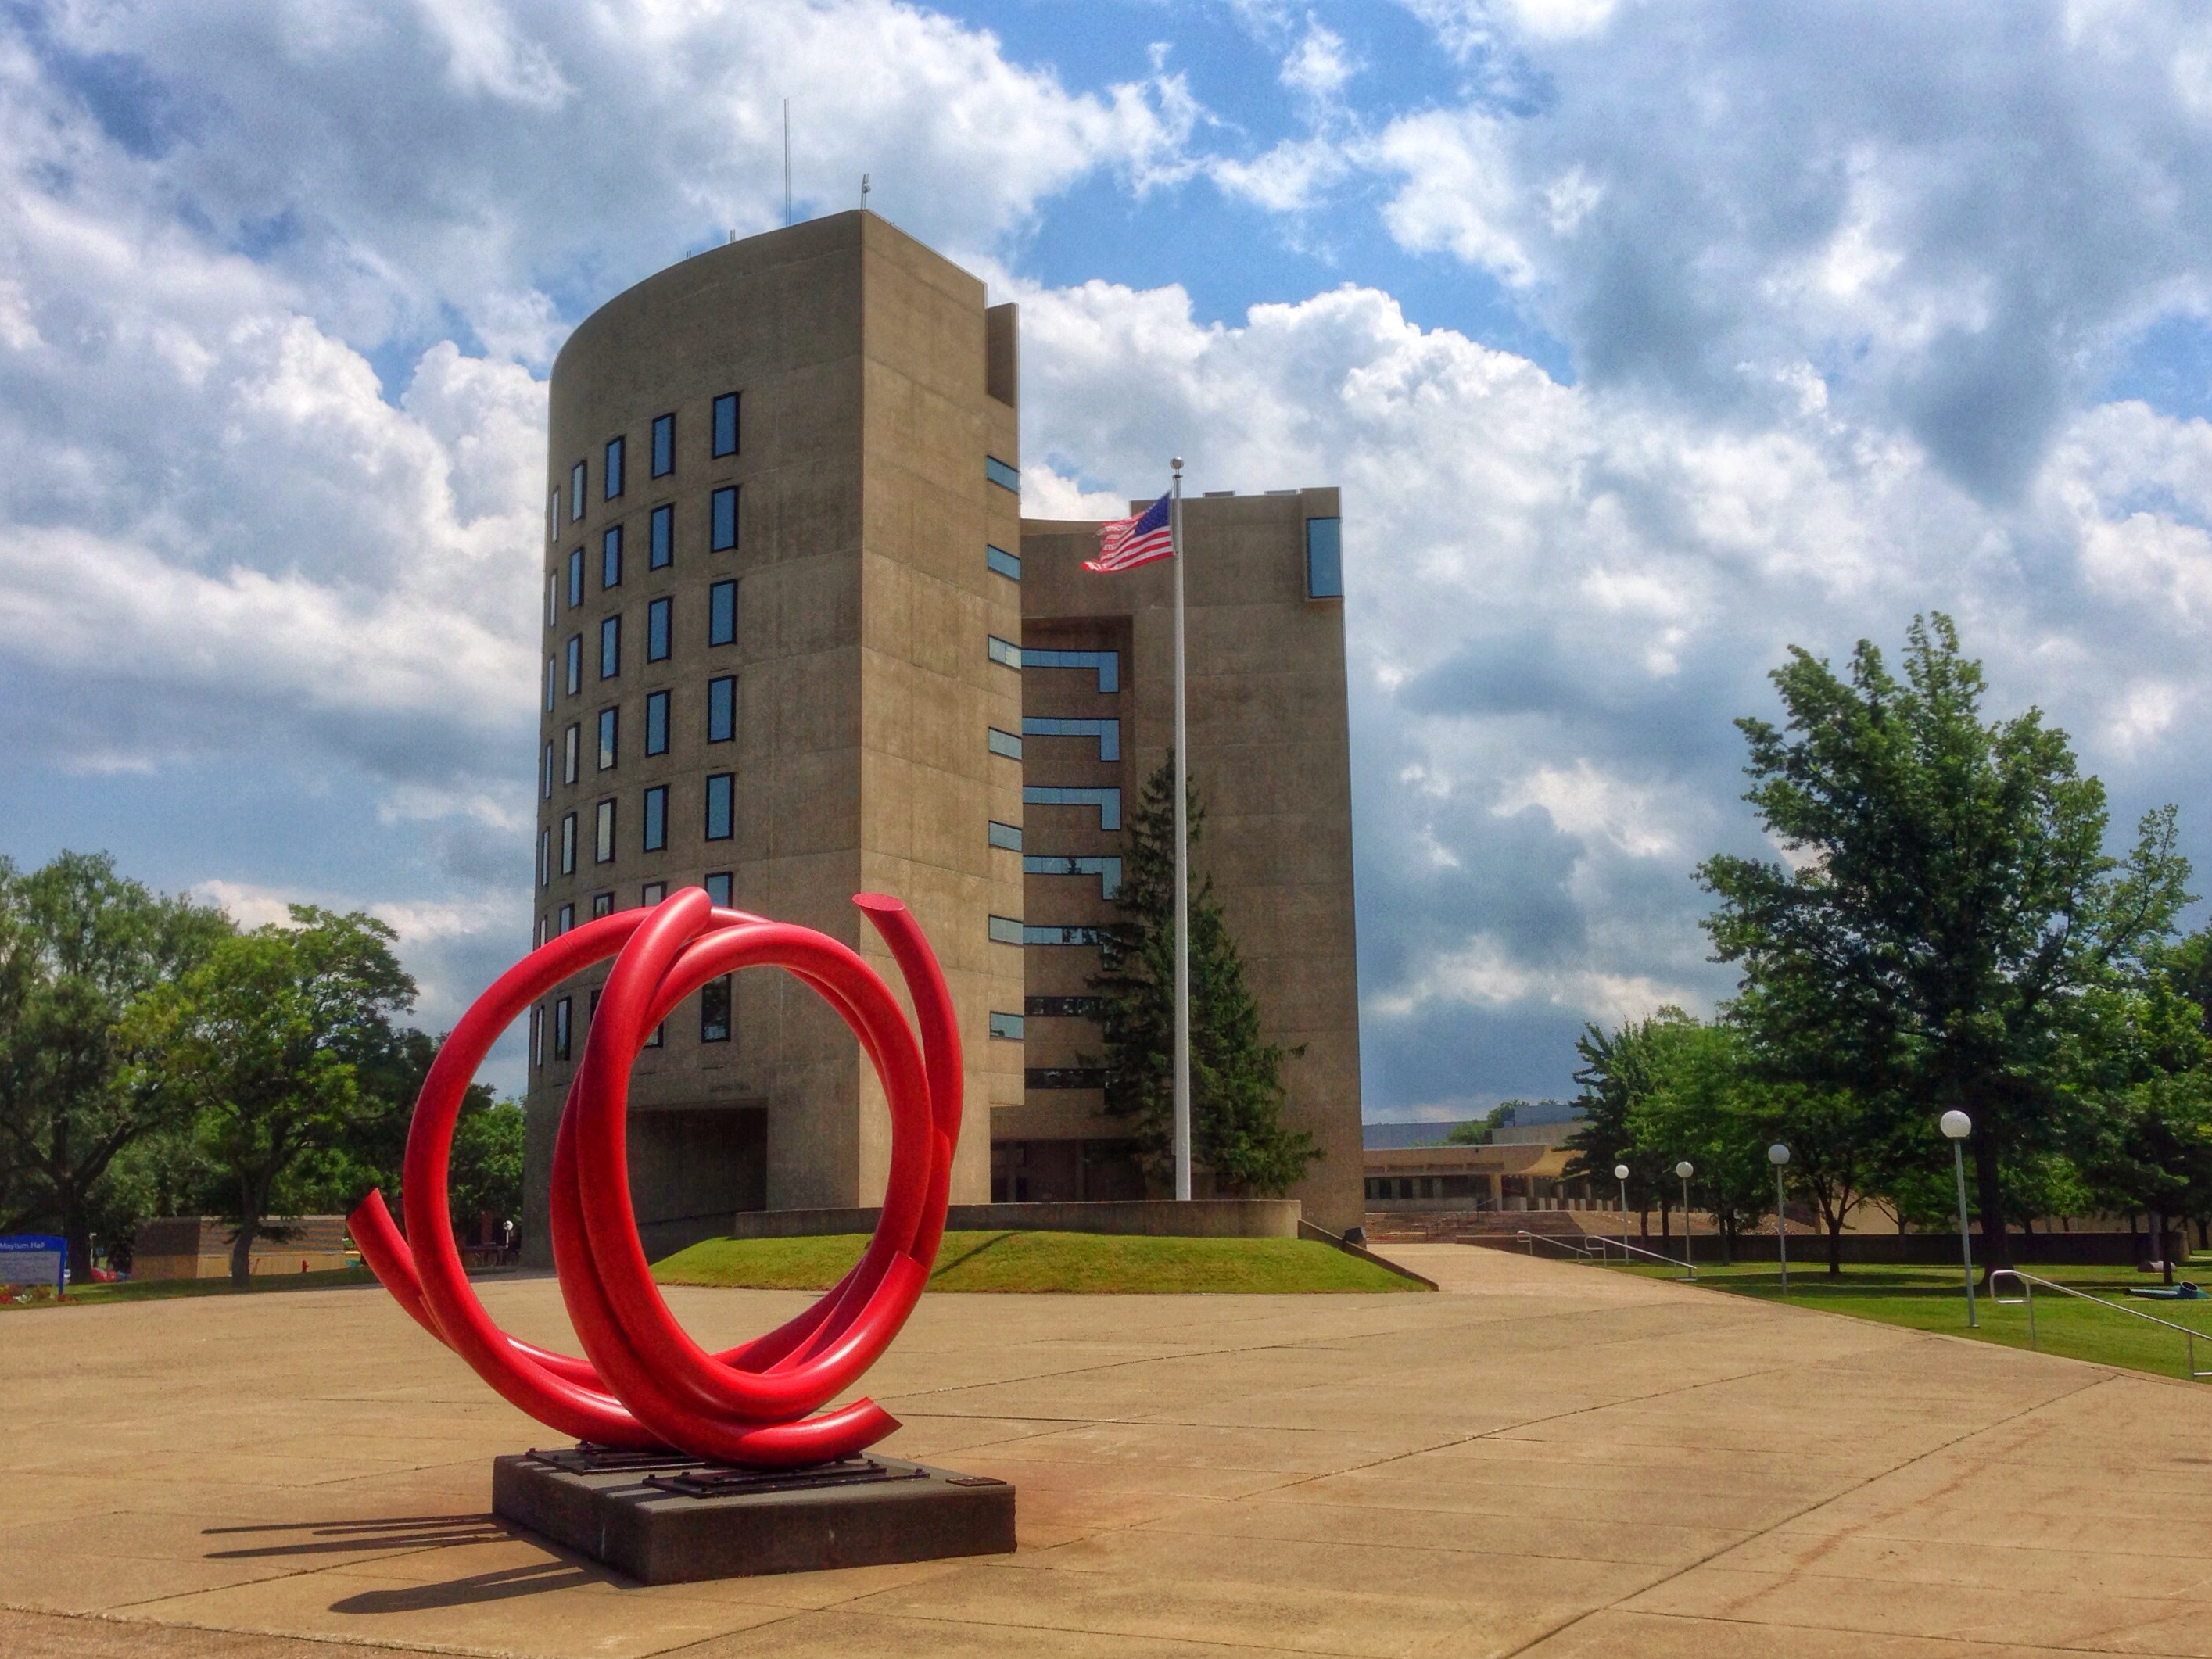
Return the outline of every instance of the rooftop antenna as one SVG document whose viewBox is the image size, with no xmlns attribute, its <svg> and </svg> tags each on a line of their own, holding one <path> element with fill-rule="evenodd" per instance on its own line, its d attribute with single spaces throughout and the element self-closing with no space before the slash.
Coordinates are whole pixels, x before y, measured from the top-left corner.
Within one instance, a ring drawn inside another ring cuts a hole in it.
<svg viewBox="0 0 2212 1659">
<path fill-rule="evenodd" d="M 860 191 L 862 210 L 866 210 L 871 185 L 869 173 L 864 173 L 862 176 Z"/>
<path fill-rule="evenodd" d="M 784 211 L 784 224 L 787 228 L 792 222 L 792 202 L 790 159 L 790 137 L 789 100 L 787 97 L 782 100 Z"/>
</svg>

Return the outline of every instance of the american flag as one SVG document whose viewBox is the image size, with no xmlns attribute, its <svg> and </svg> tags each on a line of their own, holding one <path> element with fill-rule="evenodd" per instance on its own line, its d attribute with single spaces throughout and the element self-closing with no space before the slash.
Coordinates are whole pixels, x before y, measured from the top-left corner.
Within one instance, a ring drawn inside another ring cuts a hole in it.
<svg viewBox="0 0 2212 1659">
<path fill-rule="evenodd" d="M 1174 550 L 1171 535 L 1170 495 L 1165 494 L 1141 514 L 1128 519 L 1104 523 L 1099 528 L 1100 551 L 1097 559 L 1085 562 L 1085 569 L 1103 573 L 1115 572 L 1172 556 Z"/>
</svg>

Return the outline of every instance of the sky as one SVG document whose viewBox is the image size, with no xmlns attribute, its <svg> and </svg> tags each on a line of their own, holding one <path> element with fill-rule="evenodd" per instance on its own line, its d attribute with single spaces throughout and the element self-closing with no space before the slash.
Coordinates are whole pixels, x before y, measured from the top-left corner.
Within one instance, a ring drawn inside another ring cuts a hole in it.
<svg viewBox="0 0 2212 1659">
<path fill-rule="evenodd" d="M 1673 1003 L 1708 1012 L 1735 982 L 1710 957 L 1694 866 L 1717 851 L 1776 855 L 1745 805 L 1739 717 L 1778 713 L 1768 675 L 1793 644 L 1839 661 L 1862 637 L 1895 651 L 1916 613 L 1948 611 L 1989 672 L 1992 716 L 2040 706 L 2111 790 L 2115 846 L 2146 808 L 2178 801 L 2186 847 L 2212 882 L 2212 13 L 2184 4 L 1405 0 L 1357 4 L 1022 0 L 934 9 L 877 0 L 11 0 L 0 9 L 0 853 L 32 866 L 64 848 L 111 850 L 127 873 L 266 921 L 292 901 L 369 909 L 393 924 L 434 1030 L 526 947 L 545 374 L 568 330 L 602 301 L 692 251 L 782 222 L 781 100 L 789 99 L 797 213 L 870 205 L 1023 305 L 1024 508 L 1065 517 L 1156 491 L 1175 452 L 1197 489 L 1342 487 L 1366 1116 L 1440 1119 L 1571 1091 L 1575 1035 Z M 490 1080 L 520 1085 L 512 1041 Z"/>
</svg>

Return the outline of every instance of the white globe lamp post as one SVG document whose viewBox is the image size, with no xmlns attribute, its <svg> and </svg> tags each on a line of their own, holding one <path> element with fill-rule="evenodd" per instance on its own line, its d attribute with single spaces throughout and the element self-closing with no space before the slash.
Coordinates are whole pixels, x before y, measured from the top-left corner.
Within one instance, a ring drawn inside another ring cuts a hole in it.
<svg viewBox="0 0 2212 1659">
<path fill-rule="evenodd" d="M 1631 1172 L 1630 1168 L 1626 1163 L 1618 1163 L 1613 1170 L 1619 1187 L 1621 1239 L 1625 1266 L 1629 1261 L 1628 1233 L 1626 1219 L 1626 1184 Z"/>
<path fill-rule="evenodd" d="M 1682 1218 L 1686 1267 L 1690 1277 L 1694 1277 L 1693 1255 L 1690 1216 L 1689 1180 L 1694 1175 L 1694 1167 L 1688 1160 L 1682 1160 L 1674 1166 L 1674 1172 L 1682 1182 Z"/>
<path fill-rule="evenodd" d="M 1958 1216 L 1969 1328 L 1978 1328 L 1975 1302 L 1966 1183 L 1963 1167 L 1963 1143 L 1972 1133 L 1972 1121 L 1966 1112 L 1954 1109 L 1944 1112 L 1939 1121 L 1942 1132 L 1951 1142 L 1954 1148 Z"/>
<path fill-rule="evenodd" d="M 1777 1143 L 1769 1147 L 1767 1156 L 1774 1169 L 1777 1190 L 1777 1227 L 1780 1267 L 1781 1292 L 1786 1297 L 1788 1286 L 1788 1271 L 1786 1218 L 1784 1208 L 1784 1170 L 1790 1160 L 1790 1150 L 1785 1144 Z"/>
</svg>

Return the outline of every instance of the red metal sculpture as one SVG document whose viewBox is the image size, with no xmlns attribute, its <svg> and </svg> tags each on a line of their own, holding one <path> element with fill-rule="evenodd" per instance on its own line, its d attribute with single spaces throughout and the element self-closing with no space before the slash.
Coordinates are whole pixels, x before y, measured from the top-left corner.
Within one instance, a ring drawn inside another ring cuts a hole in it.
<svg viewBox="0 0 2212 1659">
<path fill-rule="evenodd" d="M 918 1040 L 882 979 L 848 947 L 816 931 L 714 906 L 695 887 L 651 908 L 598 919 L 546 944 L 504 975 L 470 1009 L 441 1048 L 414 1110 L 404 1170 L 404 1239 L 374 1190 L 349 1218 L 363 1257 L 406 1310 L 513 1404 L 561 1432 L 609 1448 L 672 1449 L 726 1462 L 789 1468 L 847 1456 L 889 1434 L 897 1421 L 868 1399 L 810 1417 L 866 1370 L 902 1326 L 927 1281 L 941 1238 L 962 1105 L 962 1057 L 951 999 L 939 966 L 920 928 L 899 900 L 866 893 L 854 898 L 893 953 L 915 1011 Z M 718 1354 L 704 1352 L 677 1324 L 652 1279 L 629 1199 L 625 1126 L 630 1066 L 647 1039 L 683 999 L 718 976 L 755 965 L 781 967 L 812 988 L 845 1018 L 873 1064 L 889 1103 L 893 1133 L 891 1167 L 879 1224 L 860 1264 L 804 1315 L 750 1343 Z M 449 1146 L 465 1091 L 492 1043 L 535 1000 L 583 969 L 615 956 L 559 1125 L 551 1174 L 550 1231 L 560 1286 L 587 1358 L 559 1354 L 509 1335 L 492 1322 L 465 1279 L 450 1222 L 447 1199 Z"/>
</svg>

